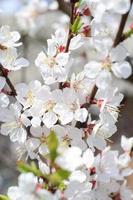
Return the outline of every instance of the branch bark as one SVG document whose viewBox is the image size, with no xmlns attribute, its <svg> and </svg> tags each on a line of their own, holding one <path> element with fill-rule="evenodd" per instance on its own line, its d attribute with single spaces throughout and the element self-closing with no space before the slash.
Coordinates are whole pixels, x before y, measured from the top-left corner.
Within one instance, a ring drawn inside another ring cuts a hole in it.
<svg viewBox="0 0 133 200">
<path fill-rule="evenodd" d="M 129 10 L 126 14 L 122 15 L 120 23 L 117 34 L 115 39 L 114 44 L 113 46 L 116 47 L 120 42 L 124 41 L 125 38 L 123 37 L 123 33 L 127 20 L 132 6 L 133 0 L 131 0 L 131 5 Z"/>
<path fill-rule="evenodd" d="M 13 96 L 16 96 L 16 94 L 17 96 L 16 91 L 12 83 L 6 74 L 5 74 L 3 66 L 0 64 L 0 71 L 2 75 L 6 80 L 6 82 L 11 90 Z"/>
</svg>

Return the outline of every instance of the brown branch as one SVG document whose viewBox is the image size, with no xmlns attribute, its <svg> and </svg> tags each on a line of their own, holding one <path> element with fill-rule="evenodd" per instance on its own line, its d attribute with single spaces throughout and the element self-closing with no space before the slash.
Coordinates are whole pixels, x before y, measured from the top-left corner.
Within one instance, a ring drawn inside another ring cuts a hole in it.
<svg viewBox="0 0 133 200">
<path fill-rule="evenodd" d="M 16 91 L 12 83 L 8 77 L 5 73 L 3 66 L 0 64 L 0 70 L 2 75 L 6 80 L 6 82 L 11 90 L 12 95 L 14 96 L 18 95 L 16 93 Z"/>
<path fill-rule="evenodd" d="M 71 27 L 73 25 L 74 19 L 75 15 L 74 17 L 75 11 L 74 13 L 75 9 L 75 3 L 77 2 L 71 2 L 71 12 L 70 16 L 71 14 L 70 21 L 69 30 L 67 42 L 66 43 L 65 52 L 66 54 L 69 50 L 69 48 L 71 40 L 73 37 L 74 36 L 72 32 Z M 63 89 L 63 83 L 61 83 L 63 82 L 59 83 L 59 89 Z"/>
<path fill-rule="evenodd" d="M 74 15 L 75 3 L 71 3 L 71 15 L 69 29 L 68 39 L 67 42 L 65 52 L 68 52 L 69 50 L 70 43 L 72 38 L 73 38 L 73 35 L 71 30 L 71 26 L 73 23 L 74 19 Z"/>
<path fill-rule="evenodd" d="M 130 8 L 128 12 L 126 14 L 122 15 L 120 23 L 117 34 L 115 39 L 114 44 L 113 46 L 116 47 L 120 42 L 124 41 L 125 37 L 123 37 L 123 33 L 127 20 L 132 6 L 133 0 L 131 0 L 131 3 Z"/>
<path fill-rule="evenodd" d="M 65 2 L 64 0 L 57 0 L 59 6 L 59 10 L 60 10 L 69 16 L 71 15 L 71 13 L 70 4 Z"/>
</svg>

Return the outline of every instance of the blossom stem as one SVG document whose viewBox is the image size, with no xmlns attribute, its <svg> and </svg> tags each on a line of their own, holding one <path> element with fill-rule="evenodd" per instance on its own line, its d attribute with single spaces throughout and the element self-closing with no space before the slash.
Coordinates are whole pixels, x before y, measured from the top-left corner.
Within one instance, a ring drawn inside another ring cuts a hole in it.
<svg viewBox="0 0 133 200">
<path fill-rule="evenodd" d="M 3 66 L 0 64 L 0 70 L 2 75 L 6 80 L 6 82 L 11 90 L 12 96 L 16 96 L 16 94 L 17 96 L 16 91 L 12 83 L 6 74 L 5 74 Z"/>
<path fill-rule="evenodd" d="M 74 15 L 75 3 L 72 2 L 71 5 L 71 15 L 70 22 L 69 31 L 68 38 L 65 51 L 66 52 L 70 51 L 69 50 L 70 43 L 72 38 L 73 38 L 73 33 L 72 35 L 71 27 L 73 23 L 74 19 Z"/>
<path fill-rule="evenodd" d="M 113 45 L 115 47 L 121 42 L 125 40 L 125 36 L 124 38 L 123 33 L 127 20 L 132 6 L 133 0 L 131 0 L 131 3 L 130 8 L 128 12 L 126 14 L 122 15 L 120 23 L 116 37 Z"/>
<path fill-rule="evenodd" d="M 65 53 L 67 53 L 69 50 L 70 43 L 72 38 L 73 38 L 73 34 L 71 29 L 71 25 L 72 26 L 74 21 L 75 7 L 75 2 L 71 2 L 71 14 L 70 21 L 69 30 L 68 37 L 65 49 Z M 59 89 L 62 89 L 62 83 L 59 84 Z"/>
</svg>

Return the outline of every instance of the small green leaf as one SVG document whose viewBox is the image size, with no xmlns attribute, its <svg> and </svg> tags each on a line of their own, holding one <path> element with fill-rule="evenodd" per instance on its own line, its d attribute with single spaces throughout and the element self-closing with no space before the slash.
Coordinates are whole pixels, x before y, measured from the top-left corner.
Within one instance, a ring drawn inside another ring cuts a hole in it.
<svg viewBox="0 0 133 200">
<path fill-rule="evenodd" d="M 132 34 L 133 36 L 133 30 L 132 29 L 130 30 L 125 33 L 124 34 L 125 37 L 127 38 L 131 37 Z"/>
<path fill-rule="evenodd" d="M 0 195 L 0 200 L 9 200 L 9 198 L 8 197 L 4 195 Z"/>
<path fill-rule="evenodd" d="M 55 173 L 54 173 L 50 175 L 49 179 L 52 184 L 55 185 L 60 185 L 62 181 L 67 180 L 70 175 L 70 172 L 66 170 L 62 169 L 57 170 Z"/>
<path fill-rule="evenodd" d="M 58 187 L 60 189 L 58 190 L 64 191 L 66 188 L 66 186 L 64 182 L 61 182 Z"/>
<path fill-rule="evenodd" d="M 48 149 L 49 149 L 51 161 L 52 161 L 53 163 L 56 158 L 58 154 L 57 152 L 58 144 L 58 140 L 54 131 L 51 131 L 47 139 Z"/>
<path fill-rule="evenodd" d="M 40 170 L 38 169 L 37 168 L 34 162 L 31 163 L 31 165 L 27 164 L 22 161 L 19 161 L 17 164 L 17 168 L 19 171 L 19 172 L 23 173 L 27 173 L 31 172 L 35 175 L 39 177 L 43 175 L 42 174 Z"/>
<path fill-rule="evenodd" d="M 82 26 L 83 24 L 81 22 L 80 16 L 77 16 L 72 26 L 71 27 L 72 33 L 78 33 L 78 32 Z"/>
</svg>

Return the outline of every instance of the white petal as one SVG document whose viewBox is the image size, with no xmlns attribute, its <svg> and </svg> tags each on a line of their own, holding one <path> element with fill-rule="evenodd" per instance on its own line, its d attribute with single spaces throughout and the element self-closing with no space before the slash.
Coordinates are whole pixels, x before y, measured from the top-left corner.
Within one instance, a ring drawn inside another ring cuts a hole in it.
<svg viewBox="0 0 133 200">
<path fill-rule="evenodd" d="M 88 149 L 84 152 L 83 157 L 83 162 L 86 166 L 87 168 L 91 168 L 93 164 L 94 160 L 94 156 L 92 150 L 90 149 Z"/>
<path fill-rule="evenodd" d="M 127 52 L 126 48 L 122 45 L 118 45 L 117 47 L 112 49 L 111 53 L 110 57 L 111 55 L 112 61 L 120 61 L 118 62 L 123 61 L 124 61 L 127 56 Z"/>
<path fill-rule="evenodd" d="M 48 56 L 53 57 L 56 55 L 56 48 L 55 44 L 52 39 L 48 39 L 47 41 L 48 45 L 48 53 L 47 51 L 48 55 Z"/>
<path fill-rule="evenodd" d="M 111 78 L 111 73 L 106 70 L 102 70 L 98 77 L 97 78 L 96 83 L 97 87 L 103 89 L 107 88 L 110 83 L 111 83 L 112 77 Z"/>
<path fill-rule="evenodd" d="M 64 125 L 69 123 L 73 120 L 73 116 L 74 118 L 73 112 L 65 111 L 61 113 L 59 119 L 60 120 L 62 125 Z"/>
<path fill-rule="evenodd" d="M 121 63 L 117 63 L 113 64 L 112 69 L 112 70 L 117 77 L 120 78 L 124 78 L 125 79 L 129 77 L 132 73 L 132 68 L 130 64 L 126 61 L 125 61 Z"/>
<path fill-rule="evenodd" d="M 21 196 L 22 194 L 19 189 L 18 187 L 14 186 L 13 186 L 9 188 L 8 191 L 8 196 L 10 199 L 11 200 L 17 200 L 23 196 Z"/>
<path fill-rule="evenodd" d="M 40 117 L 33 117 L 31 121 L 31 123 L 33 127 L 37 127 L 40 126 L 41 122 L 41 121 Z"/>
<path fill-rule="evenodd" d="M 127 138 L 123 135 L 121 138 L 121 147 L 122 147 L 124 151 L 130 152 L 130 151 L 133 146 L 133 137 L 129 138 Z"/>
<path fill-rule="evenodd" d="M 65 66 L 67 64 L 69 57 L 69 53 L 59 53 L 56 57 L 56 62 L 61 66 Z"/>
<path fill-rule="evenodd" d="M 39 139 L 33 138 L 31 138 L 27 140 L 26 143 L 27 150 L 30 152 L 30 151 L 34 151 L 35 150 L 39 147 L 40 143 Z"/>
<path fill-rule="evenodd" d="M 43 120 L 43 121 L 46 127 L 48 128 L 52 128 L 57 121 L 58 119 L 55 113 L 51 112 L 48 112 L 44 115 Z"/>
<path fill-rule="evenodd" d="M 82 46 L 84 43 L 83 39 L 79 33 L 78 35 L 72 38 L 71 41 L 70 46 L 70 50 L 74 50 Z"/>
<path fill-rule="evenodd" d="M 85 122 L 88 114 L 88 111 L 84 108 L 80 108 L 82 109 L 77 109 L 75 112 L 75 116 L 74 114 L 75 120 L 82 122 Z"/>
<path fill-rule="evenodd" d="M 21 120 L 23 124 L 27 127 L 31 125 L 31 123 L 29 119 L 27 118 L 25 114 L 21 114 Z"/>
<path fill-rule="evenodd" d="M 2 93 L 0 95 L 0 107 L 7 107 L 9 104 L 9 100 L 8 96 Z"/>
<path fill-rule="evenodd" d="M 101 70 L 101 64 L 97 62 L 93 61 L 90 62 L 84 66 L 85 75 L 89 78 L 96 78 L 99 73 Z"/>
<path fill-rule="evenodd" d="M 0 76 L 0 92 L 2 90 L 6 83 L 6 82 L 5 78 Z"/>
<path fill-rule="evenodd" d="M 9 110 L 5 108 L 0 108 L 0 120 L 1 122 L 5 122 L 14 121 L 14 117 L 12 112 Z"/>
<path fill-rule="evenodd" d="M 41 161 L 39 161 L 38 165 L 39 163 L 39 168 L 43 174 L 49 174 L 50 173 L 50 169 L 49 168 L 46 164 Z"/>
<path fill-rule="evenodd" d="M 27 133 L 25 129 L 24 128 L 20 128 L 18 132 L 17 138 L 18 136 L 18 142 L 20 143 L 24 143 L 25 142 L 27 137 Z"/>
<path fill-rule="evenodd" d="M 21 36 L 20 36 L 19 32 L 15 31 L 12 31 L 11 34 L 13 41 L 15 42 L 19 40 Z"/>
<path fill-rule="evenodd" d="M 81 172 L 83 171 L 77 170 L 73 172 L 72 173 L 69 178 L 71 182 L 72 181 L 77 181 L 81 183 L 82 183 L 86 180 L 86 176 L 85 173 Z"/>
<path fill-rule="evenodd" d="M 20 69 L 23 67 L 28 67 L 29 65 L 29 61 L 27 59 L 23 58 L 20 58 L 16 60 L 14 64 L 15 69 L 14 67 L 15 70 Z"/>
<path fill-rule="evenodd" d="M 115 0 L 114 7 L 115 12 L 119 13 L 120 14 L 124 14 L 129 10 L 130 6 L 130 0 L 117 0 L 116 2 Z"/>
<path fill-rule="evenodd" d="M 38 56 L 35 61 L 35 64 L 37 67 L 44 66 L 46 57 L 45 53 L 43 51 L 39 53 Z"/>
</svg>

